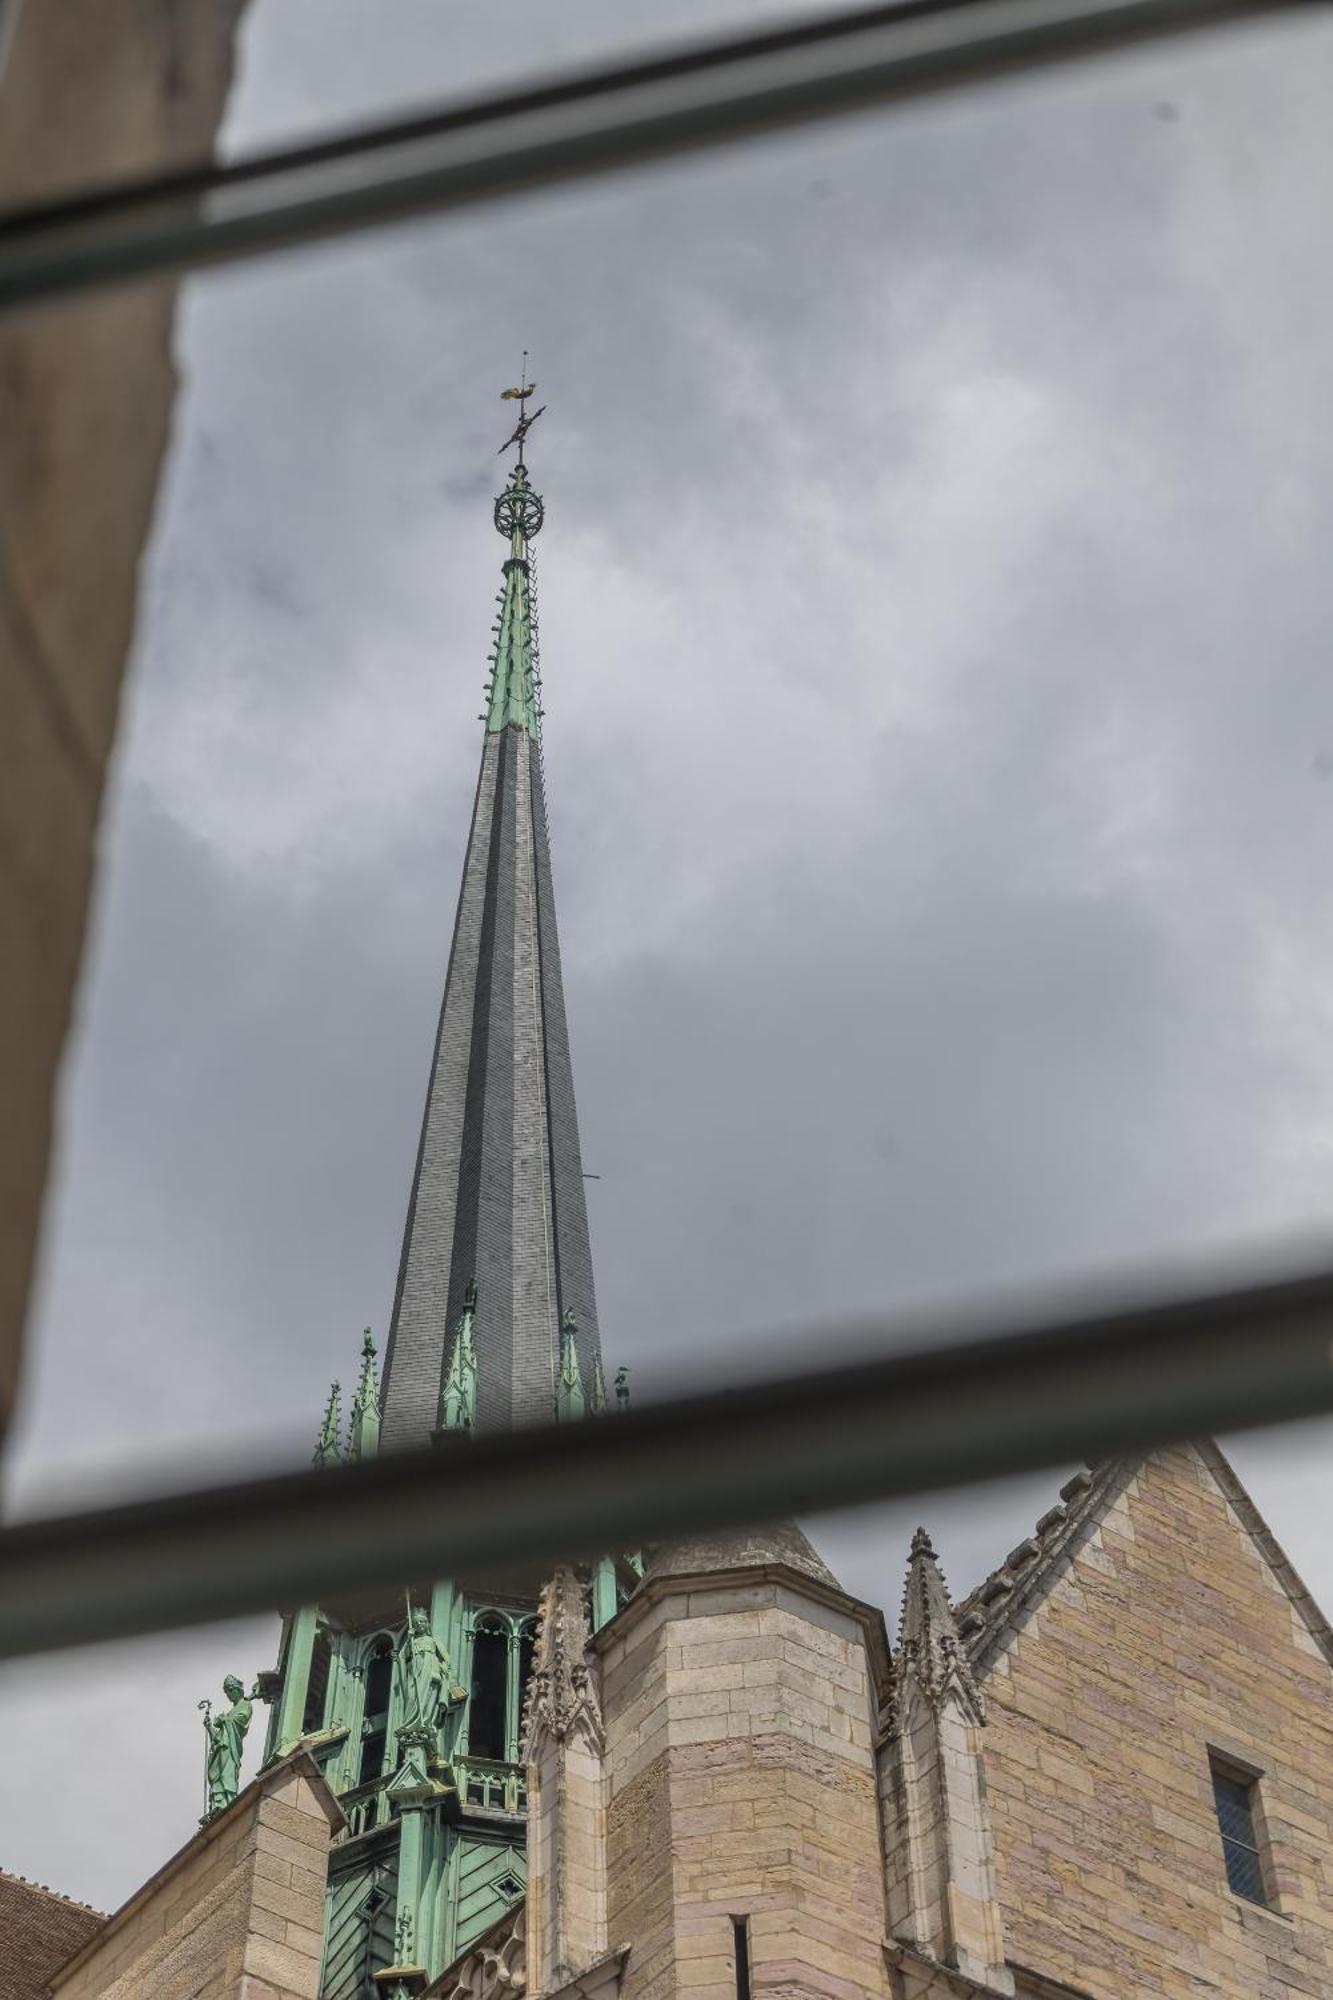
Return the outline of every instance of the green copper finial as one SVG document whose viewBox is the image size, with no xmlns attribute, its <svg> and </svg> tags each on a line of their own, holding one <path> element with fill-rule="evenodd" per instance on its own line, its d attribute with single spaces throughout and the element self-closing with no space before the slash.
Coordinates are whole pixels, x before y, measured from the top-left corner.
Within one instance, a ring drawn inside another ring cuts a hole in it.
<svg viewBox="0 0 1333 2000">
<path fill-rule="evenodd" d="M 592 1412 L 599 1413 L 607 1408 L 607 1394 L 602 1361 L 599 1352 L 594 1355 L 592 1370 L 592 1381 L 589 1399 L 589 1407 Z"/>
<path fill-rule="evenodd" d="M 518 445 L 518 457 L 509 482 L 494 504 L 495 527 L 510 543 L 510 556 L 503 566 L 505 582 L 492 657 L 486 720 L 488 733 L 498 733 L 513 724 L 535 737 L 539 732 L 539 706 L 537 696 L 537 649 L 529 545 L 543 525 L 544 507 L 540 496 L 530 485 L 523 455 L 526 434 L 546 406 L 528 415 L 527 401 L 537 385 L 526 383 L 526 350 L 521 387 L 503 390 L 502 398 L 520 400 L 521 412 L 515 431 L 500 451 Z"/>
<path fill-rule="evenodd" d="M 456 1326 L 455 1339 L 447 1371 L 441 1390 L 439 1413 L 439 1428 L 470 1431 L 476 1423 L 478 1365 L 475 1346 L 474 1327 L 477 1304 L 477 1285 L 474 1277 L 466 1288 L 463 1311 Z"/>
<path fill-rule="evenodd" d="M 558 1420 L 584 1416 L 586 1406 L 577 1353 L 577 1322 L 572 1309 L 565 1309 L 560 1330 L 560 1355 L 555 1404 L 555 1413 Z"/>
<path fill-rule="evenodd" d="M 347 1453 L 350 1462 L 374 1456 L 377 1451 L 382 1410 L 375 1362 L 376 1349 L 371 1330 L 364 1329 L 360 1379 L 351 1407 Z"/>
<path fill-rule="evenodd" d="M 322 1426 L 314 1454 L 314 1463 L 318 1466 L 325 1466 L 341 1463 L 342 1456 L 341 1443 L 340 1384 L 335 1380 L 331 1386 Z"/>
</svg>

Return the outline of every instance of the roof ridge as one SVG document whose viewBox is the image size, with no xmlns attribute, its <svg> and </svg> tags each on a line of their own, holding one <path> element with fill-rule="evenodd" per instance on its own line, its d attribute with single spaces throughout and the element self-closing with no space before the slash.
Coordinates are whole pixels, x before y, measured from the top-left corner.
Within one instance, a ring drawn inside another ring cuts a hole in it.
<svg viewBox="0 0 1333 2000">
<path fill-rule="evenodd" d="M 980 1671 L 984 1658 L 998 1645 L 1037 1596 L 1099 1508 L 1143 1461 L 1141 1453 L 1106 1460 L 1095 1466 L 1085 1465 L 1059 1488 L 1059 1500 L 1037 1520 L 1034 1529 L 955 1609 L 959 1634 L 973 1668 Z"/>
<path fill-rule="evenodd" d="M 1194 1446 L 1244 1526 L 1330 1665 L 1333 1665 L 1333 1629 L 1314 1596 L 1291 1561 L 1234 1467 L 1214 1438 L 1196 1440 Z"/>
<path fill-rule="evenodd" d="M 974 1670 L 982 1671 L 987 1659 L 1045 1587 L 1095 1513 L 1153 1454 L 1138 1452 L 1084 1467 L 1062 1486 L 1058 1503 L 1038 1519 L 1032 1536 L 1027 1537 L 955 1608 L 959 1633 Z M 1333 1667 L 1333 1627 L 1282 1547 L 1253 1498 L 1215 1439 L 1208 1437 L 1188 1441 L 1211 1474 L 1327 1661 Z"/>
<path fill-rule="evenodd" d="M 47 1896 L 60 1903 L 104 1919 L 107 1913 L 90 1904 L 81 1901 L 16 1872 L 0 1867 L 0 1879 L 14 1883 Z"/>
</svg>

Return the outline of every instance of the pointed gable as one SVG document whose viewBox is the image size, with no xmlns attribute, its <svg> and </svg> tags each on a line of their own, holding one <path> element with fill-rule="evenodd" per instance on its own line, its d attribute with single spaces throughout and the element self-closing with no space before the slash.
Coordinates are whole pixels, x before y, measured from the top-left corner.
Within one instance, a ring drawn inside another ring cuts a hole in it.
<svg viewBox="0 0 1333 2000">
<path fill-rule="evenodd" d="M 1062 1504 L 962 1608 L 960 1622 L 989 1703 L 985 1753 L 1001 1907 L 1011 1962 L 1109 2000 L 1134 1992 L 1209 1993 L 1219 2000 L 1333 1990 L 1333 1677 L 1328 1628 L 1221 1452 L 1208 1443 L 1117 1461 L 1071 1483 Z M 1272 1908 L 1262 1908 L 1229 1890 L 1213 1788 L 1213 1761 L 1256 1781 L 1255 1818 Z"/>
</svg>

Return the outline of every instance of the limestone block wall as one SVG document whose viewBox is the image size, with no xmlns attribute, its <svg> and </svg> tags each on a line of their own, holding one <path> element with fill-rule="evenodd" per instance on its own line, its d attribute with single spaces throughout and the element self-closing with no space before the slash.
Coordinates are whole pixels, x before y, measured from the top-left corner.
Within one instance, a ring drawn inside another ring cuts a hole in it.
<svg viewBox="0 0 1333 2000">
<path fill-rule="evenodd" d="M 993 1842 L 986 1804 L 982 1728 L 950 1697 L 934 1708 L 919 1687 L 910 1686 L 902 1697 L 907 1712 L 901 1740 L 881 1752 L 881 1807 L 886 1849 L 886 1889 L 890 1931 L 988 1984 L 1007 1991 L 1004 1941 L 996 1896 Z"/>
<path fill-rule="evenodd" d="M 538 1760 L 529 1763 L 527 1850 L 527 1973 L 532 1993 L 540 1994 L 566 1974 L 582 1969 L 607 1948 L 604 1779 L 601 1758 L 595 1746 L 579 1733 L 562 1742 L 548 1733 L 541 1742 Z"/>
<path fill-rule="evenodd" d="M 1333 1993 L 1333 1672 L 1320 1644 L 1244 1519 L 1245 1497 L 1225 1490 L 1207 1456 L 1191 1448 L 1160 1454 L 1142 1464 L 1042 1601 L 984 1674 L 990 1721 L 983 1735 L 1001 1907 L 1010 1960 L 1102 2000 L 1151 1995 L 1214 2000 L 1282 2000 Z M 1209 1746 L 1258 1773 L 1263 1839 L 1276 1909 L 1257 1908 L 1228 1889 L 1211 1789 Z"/>
<path fill-rule="evenodd" d="M 622 1988 L 625 1999 L 736 2000 L 733 1918 L 749 1920 L 751 1983 L 754 1994 L 831 1995 L 846 2000 L 886 1995 L 884 1897 L 874 1757 L 879 1698 L 866 1613 L 849 1598 L 781 1568 L 652 1580 L 599 1638 L 606 1737 L 608 1938 L 633 1941 Z"/>
<path fill-rule="evenodd" d="M 343 1817 L 309 1756 L 303 1751 L 251 1785 L 228 1811 L 199 1833 L 92 1938 L 51 1983 L 55 2000 L 316 2000 L 322 1954 L 325 1888 L 331 1827 Z"/>
</svg>

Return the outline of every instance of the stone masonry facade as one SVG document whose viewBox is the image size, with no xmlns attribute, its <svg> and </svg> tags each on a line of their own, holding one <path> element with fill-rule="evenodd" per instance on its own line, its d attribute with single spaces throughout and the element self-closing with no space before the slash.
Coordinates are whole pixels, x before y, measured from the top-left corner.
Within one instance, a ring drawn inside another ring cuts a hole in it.
<svg viewBox="0 0 1333 2000">
<path fill-rule="evenodd" d="M 606 1634 L 601 1663 L 606 1729 L 608 1940 L 632 1940 L 622 1991 L 636 2000 L 688 1994 L 700 2000 L 736 2000 L 735 1925 L 746 1925 L 755 1992 L 858 1997 L 883 1993 L 884 1911 L 874 1749 L 888 1659 L 873 1615 L 834 1588 L 770 1564 L 703 1575 L 653 1578 Z"/>
<path fill-rule="evenodd" d="M 530 1858 L 527 1899 L 433 1981 L 416 1971 L 391 2000 L 807 2000 L 1303 2000 L 1333 1995 L 1333 1636 L 1219 1450 L 1207 1443 L 1109 1463 L 1077 1476 L 998 1571 L 957 1608 L 925 1531 L 913 1538 L 897 1646 L 891 1650 L 881 1614 L 844 1593 L 796 1527 L 717 1537 L 653 1553 L 637 1591 L 593 1638 L 582 1576 L 563 1568 L 544 1590 L 525 1720 Z M 271 1767 L 90 1939 L 53 1981 L 53 2000 L 318 2000 L 327 1854 L 342 1817 L 304 1747 Z M 1250 1894 L 1231 1889 L 1213 1769 L 1243 1788 L 1252 1836 Z"/>
<path fill-rule="evenodd" d="M 989 1711 L 984 1754 L 1008 1957 L 1104 2000 L 1141 1996 L 1210 1996 L 1210 2000 L 1279 2000 L 1333 1994 L 1333 1673 L 1323 1640 L 1218 1479 L 1218 1454 L 1191 1448 L 1156 1455 L 1114 1481 L 1082 1541 L 1037 1605 L 998 1648 L 984 1676 Z M 1255 1776 L 1272 1905 L 1266 1909 L 1229 1892 L 1211 1791 L 1210 1752 Z"/>
<path fill-rule="evenodd" d="M 898 1646 L 891 1653 L 880 1614 L 845 1595 L 794 1528 L 657 1552 L 641 1589 L 585 1649 L 599 1714 L 600 1766 L 582 1739 L 576 1769 L 549 1735 L 529 1769 L 530 1815 L 547 1827 L 580 1800 L 580 1863 L 559 1888 L 547 1867 L 530 1878 L 527 1933 L 578 1940 L 559 1964 L 529 1955 L 527 1991 L 551 1997 L 616 1991 L 627 2000 L 1004 2000 L 1280 2000 L 1333 1995 L 1333 1636 L 1220 1452 L 1207 1444 L 1107 1464 L 1078 1476 L 996 1574 L 956 1609 L 925 1531 L 913 1540 Z M 1214 1767 L 1246 1786 L 1262 1895 L 1232 1892 L 1214 1790 Z M 439 1993 L 513 1994 L 522 1975 L 489 1981 L 481 1960 L 451 1969 Z M 605 1853 L 587 1859 L 599 1826 Z"/>
<path fill-rule="evenodd" d="M 317 2000 L 323 1941 L 324 1905 L 330 1835 L 343 1816 L 307 1751 L 299 1751 L 256 1780 L 96 1932 L 51 1982 L 53 2000 Z"/>
</svg>

